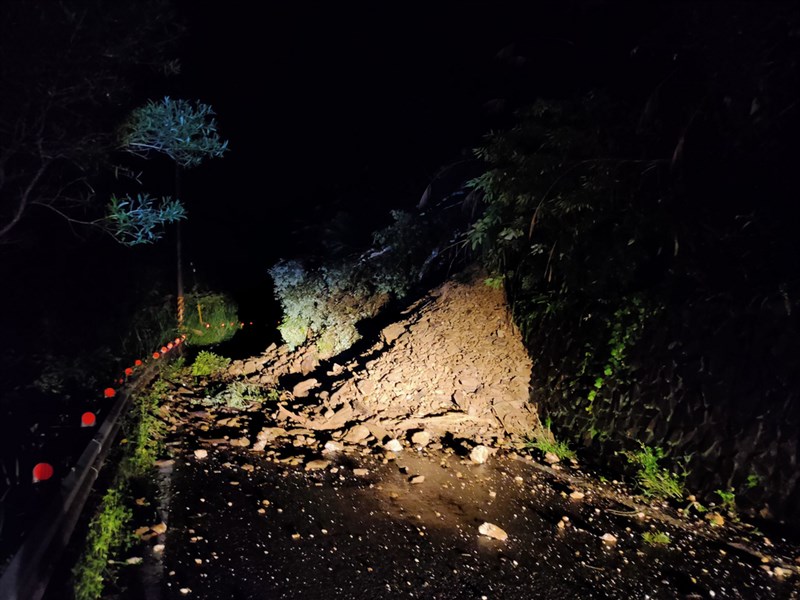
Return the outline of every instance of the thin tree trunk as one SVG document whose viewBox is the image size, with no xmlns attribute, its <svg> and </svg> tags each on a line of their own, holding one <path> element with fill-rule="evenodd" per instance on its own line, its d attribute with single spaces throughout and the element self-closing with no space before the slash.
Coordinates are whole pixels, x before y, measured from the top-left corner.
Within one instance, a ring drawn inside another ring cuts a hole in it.
<svg viewBox="0 0 800 600">
<path fill-rule="evenodd" d="M 177 277 L 177 322 L 178 330 L 182 331 L 184 326 L 185 306 L 183 277 L 182 260 L 182 245 L 181 222 L 179 219 L 176 224 L 176 257 L 177 263 L 176 267 Z M 176 163 L 175 180 L 175 185 L 176 199 L 180 199 L 180 168 Z"/>
</svg>

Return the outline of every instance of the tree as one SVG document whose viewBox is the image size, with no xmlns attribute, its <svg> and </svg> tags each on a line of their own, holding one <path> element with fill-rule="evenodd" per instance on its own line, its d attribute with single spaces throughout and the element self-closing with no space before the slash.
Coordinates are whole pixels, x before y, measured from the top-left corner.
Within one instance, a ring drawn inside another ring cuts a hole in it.
<svg viewBox="0 0 800 600">
<path fill-rule="evenodd" d="M 228 142 L 219 136 L 213 110 L 209 105 L 180 99 L 176 100 L 166 97 L 160 102 L 150 101 L 143 106 L 134 110 L 121 129 L 120 138 L 121 147 L 132 154 L 146 158 L 155 153 L 165 154 L 176 163 L 176 188 L 180 187 L 180 169 L 199 166 L 206 158 L 222 157 L 228 149 Z M 179 224 L 176 241 L 177 281 L 177 305 L 178 327 L 182 329 L 184 320 L 184 296 L 182 266 L 182 245 Z M 179 221 L 182 215 L 174 220 Z M 179 196 L 178 188 L 175 196 Z M 178 208 L 173 204 L 173 210 Z"/>
<path fill-rule="evenodd" d="M 177 72 L 178 64 L 167 57 L 181 29 L 174 22 L 168 0 L 147 0 L 135 3 L 109 3 L 98 0 L 65 0 L 57 3 L 11 0 L 4 3 L 0 25 L 0 141 L 0 241 L 11 242 L 22 234 L 21 225 L 42 208 L 76 223 L 105 226 L 112 224 L 103 216 L 98 218 L 95 187 L 98 178 L 111 164 L 111 154 L 116 148 L 116 130 L 120 121 L 130 110 L 129 101 L 136 96 L 137 82 L 152 79 L 153 73 L 170 74 Z"/>
</svg>

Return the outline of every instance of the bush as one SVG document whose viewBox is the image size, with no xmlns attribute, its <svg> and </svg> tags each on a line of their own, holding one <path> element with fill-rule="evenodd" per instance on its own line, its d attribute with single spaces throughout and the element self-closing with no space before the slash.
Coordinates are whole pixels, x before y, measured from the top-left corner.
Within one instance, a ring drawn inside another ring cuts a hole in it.
<svg viewBox="0 0 800 600">
<path fill-rule="evenodd" d="M 353 345 L 360 338 L 356 325 L 361 320 L 375 316 L 389 298 L 384 294 L 379 294 L 353 263 L 331 267 L 320 267 L 316 269 L 307 269 L 297 261 L 282 261 L 269 270 L 274 282 L 276 295 L 283 309 L 284 317 L 278 328 L 284 340 L 292 350 L 308 341 L 315 342 L 320 356 L 329 357 L 339 353 Z"/>
<path fill-rule="evenodd" d="M 310 341 L 314 342 L 320 355 L 326 358 L 335 355 L 352 346 L 360 337 L 357 326 L 360 321 L 376 316 L 381 308 L 392 298 L 403 298 L 419 278 L 423 264 L 431 252 L 434 238 L 430 233 L 432 226 L 425 220 L 400 211 L 392 211 L 393 223 L 374 234 L 372 248 L 360 256 L 318 266 L 311 267 L 296 260 L 281 261 L 268 270 L 274 282 L 275 294 L 283 310 L 283 319 L 278 328 L 284 341 L 292 350 Z"/>
<path fill-rule="evenodd" d="M 231 362 L 229 358 L 220 356 L 212 352 L 204 351 L 200 351 L 191 367 L 191 373 L 196 377 L 212 377 L 220 374 L 228 367 Z"/>
<path fill-rule="evenodd" d="M 179 332 L 177 328 L 177 304 L 173 295 L 151 301 L 139 307 L 134 316 L 123 342 L 123 351 L 127 356 L 144 356 L 183 333 L 187 334 L 186 343 L 196 346 L 205 346 L 219 343 L 230 339 L 239 329 L 239 322 L 236 304 L 225 294 L 209 292 L 189 294 L 185 296 L 185 313 L 184 332 Z"/>
<path fill-rule="evenodd" d="M 186 295 L 185 300 L 185 318 L 184 327 L 187 338 L 185 343 L 196 346 L 208 346 L 225 341 L 233 337 L 240 327 L 237 305 L 227 295 L 219 293 L 198 293 Z"/>
</svg>

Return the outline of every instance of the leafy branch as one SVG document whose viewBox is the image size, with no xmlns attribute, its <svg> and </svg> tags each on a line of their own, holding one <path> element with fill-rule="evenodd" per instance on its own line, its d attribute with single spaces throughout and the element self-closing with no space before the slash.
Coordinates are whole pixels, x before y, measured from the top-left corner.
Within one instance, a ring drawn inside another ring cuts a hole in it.
<svg viewBox="0 0 800 600">
<path fill-rule="evenodd" d="M 121 198 L 112 194 L 108 208 L 108 218 L 112 224 L 110 232 L 116 240 L 124 245 L 131 246 L 155 242 L 163 236 L 160 227 L 166 224 L 186 219 L 186 212 L 179 200 L 166 197 L 158 200 L 145 193 L 132 196 L 127 194 Z"/>
<path fill-rule="evenodd" d="M 219 136 L 213 110 L 209 105 L 180 99 L 176 100 L 166 97 L 159 102 L 151 101 L 132 112 L 129 119 L 121 126 L 120 135 L 121 147 L 127 151 L 138 156 L 147 157 L 154 152 L 166 154 L 179 165 L 185 168 L 197 166 L 207 157 L 221 158 L 228 148 L 228 140 L 223 141 Z"/>
</svg>

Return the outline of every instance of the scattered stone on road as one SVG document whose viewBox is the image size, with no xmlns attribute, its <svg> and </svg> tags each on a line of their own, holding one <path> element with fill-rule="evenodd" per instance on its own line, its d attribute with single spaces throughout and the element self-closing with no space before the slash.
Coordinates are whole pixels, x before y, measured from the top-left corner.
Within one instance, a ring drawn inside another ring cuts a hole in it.
<svg viewBox="0 0 800 600">
<path fill-rule="evenodd" d="M 198 449 L 194 451 L 194 454 L 195 458 L 199 459 L 203 459 L 207 457 L 208 455 L 208 451 L 204 449 Z"/>
<path fill-rule="evenodd" d="M 498 526 L 489 522 L 485 522 L 479 526 L 478 530 L 480 534 L 500 541 L 506 541 L 508 538 L 508 533 Z"/>
<path fill-rule="evenodd" d="M 320 470 L 324 470 L 330 465 L 330 461 L 319 459 L 317 460 L 313 460 L 305 464 L 305 470 L 307 471 Z"/>
</svg>

